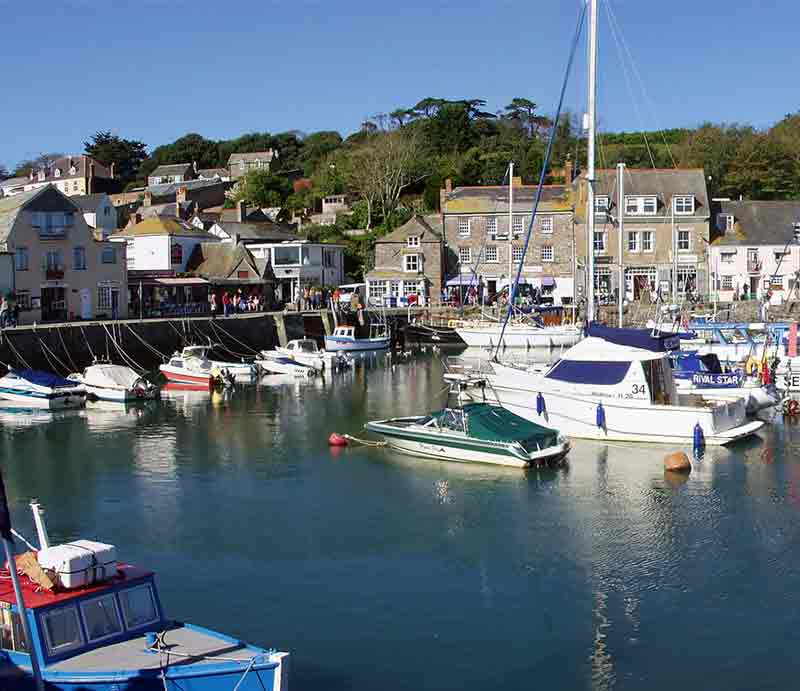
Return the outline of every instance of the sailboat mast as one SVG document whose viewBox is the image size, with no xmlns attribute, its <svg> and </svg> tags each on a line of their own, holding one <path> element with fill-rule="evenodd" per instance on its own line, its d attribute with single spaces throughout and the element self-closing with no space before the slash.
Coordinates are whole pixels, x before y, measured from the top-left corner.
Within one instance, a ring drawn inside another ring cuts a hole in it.
<svg viewBox="0 0 800 691">
<path fill-rule="evenodd" d="M 618 220 L 618 264 L 619 268 L 618 281 L 618 327 L 623 327 L 623 306 L 626 293 L 626 286 L 624 274 L 624 263 L 623 259 L 624 243 L 624 179 L 625 163 L 618 163 L 617 168 L 618 180 L 617 178 L 618 198 L 617 204 Z M 635 294 L 635 285 L 633 289 Z M 635 280 L 634 276 L 631 281 Z"/>
<path fill-rule="evenodd" d="M 509 165 L 509 201 L 508 224 L 508 290 L 509 302 L 511 299 L 512 291 L 513 259 L 512 257 L 513 253 L 512 249 L 513 245 L 513 186 L 514 164 L 512 160 Z"/>
<path fill-rule="evenodd" d="M 595 320 L 594 290 L 594 243 L 595 221 L 595 149 L 596 127 L 596 88 L 597 66 L 597 31 L 598 13 L 597 0 L 587 0 L 589 8 L 588 57 L 588 82 L 587 117 L 588 122 L 587 165 L 587 186 L 588 190 L 586 215 L 587 219 L 587 297 L 586 319 L 588 323 Z"/>
</svg>

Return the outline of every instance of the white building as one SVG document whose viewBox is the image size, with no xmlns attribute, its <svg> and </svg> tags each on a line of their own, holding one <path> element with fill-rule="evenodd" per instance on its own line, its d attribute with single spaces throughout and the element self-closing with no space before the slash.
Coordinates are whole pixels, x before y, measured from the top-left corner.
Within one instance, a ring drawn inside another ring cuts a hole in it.
<svg viewBox="0 0 800 691">
<path fill-rule="evenodd" d="M 117 230 L 117 209 L 112 203 L 110 197 L 105 193 L 97 193 L 88 195 L 77 195 L 72 197 L 73 202 L 79 206 L 86 222 L 89 227 L 102 233 L 105 238 Z"/>
</svg>

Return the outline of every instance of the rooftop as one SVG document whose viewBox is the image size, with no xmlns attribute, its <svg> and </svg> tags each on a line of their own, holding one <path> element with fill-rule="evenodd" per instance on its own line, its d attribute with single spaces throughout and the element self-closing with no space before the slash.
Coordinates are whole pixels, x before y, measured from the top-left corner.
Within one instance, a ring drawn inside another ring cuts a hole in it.
<svg viewBox="0 0 800 691">
<path fill-rule="evenodd" d="M 734 216 L 734 228 L 721 234 L 718 226 L 714 229 L 718 236 L 712 241 L 713 246 L 726 245 L 785 245 L 792 237 L 794 223 L 800 222 L 800 201 L 721 201 L 717 213 Z"/>
<path fill-rule="evenodd" d="M 125 238 L 158 235 L 189 236 L 210 240 L 215 238 L 204 231 L 187 222 L 180 220 L 175 217 L 163 216 L 153 216 L 112 234 L 110 238 Z"/>
<path fill-rule="evenodd" d="M 190 163 L 181 163 L 179 164 L 168 164 L 160 165 L 150 173 L 148 177 L 168 176 L 177 175 L 181 175 L 193 172 L 193 165 Z"/>
<path fill-rule="evenodd" d="M 95 194 L 83 195 L 74 195 L 69 198 L 79 206 L 82 211 L 87 212 L 95 212 L 104 199 L 108 198 L 107 193 L 93 193 Z"/>
<path fill-rule="evenodd" d="M 415 215 L 409 221 L 390 233 L 382 237 L 377 239 L 377 243 L 405 243 L 409 236 L 418 236 L 421 242 L 440 242 L 442 237 L 442 225 L 440 215 L 431 215 L 427 216 Z"/>
<path fill-rule="evenodd" d="M 228 163 L 229 167 L 232 164 L 242 161 L 270 161 L 275 157 L 277 157 L 277 152 L 272 149 L 266 151 L 243 153 L 233 153 L 229 156 Z"/>
</svg>

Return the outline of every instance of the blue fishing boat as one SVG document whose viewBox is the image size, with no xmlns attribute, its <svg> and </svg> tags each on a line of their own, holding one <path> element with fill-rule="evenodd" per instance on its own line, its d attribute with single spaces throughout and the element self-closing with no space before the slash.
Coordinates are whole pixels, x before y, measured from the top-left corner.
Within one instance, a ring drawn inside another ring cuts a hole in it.
<svg viewBox="0 0 800 691">
<path fill-rule="evenodd" d="M 164 612 L 153 572 L 117 562 L 115 546 L 82 540 L 50 547 L 38 505 L 33 504 L 41 548 L 16 557 L 20 590 L 23 597 L 32 650 L 25 635 L 21 612 L 9 574 L 0 575 L 0 689 L 34 689 L 33 662 L 39 667 L 45 688 L 49 691 L 249 691 L 287 691 L 289 654 L 258 647 L 206 628 L 170 620 Z"/>
<path fill-rule="evenodd" d="M 30 369 L 23 369 L 19 370 L 11 368 L 0 380 L 0 398 L 15 402 L 26 407 L 53 409 L 81 407 L 85 404 L 86 393 L 80 382 L 70 380 L 48 372 Z"/>
</svg>

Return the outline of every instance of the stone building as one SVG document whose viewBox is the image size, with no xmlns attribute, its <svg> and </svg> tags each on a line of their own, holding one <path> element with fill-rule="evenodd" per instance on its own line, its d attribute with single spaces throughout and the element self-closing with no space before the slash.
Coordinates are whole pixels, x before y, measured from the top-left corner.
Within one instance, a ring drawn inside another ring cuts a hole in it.
<svg viewBox="0 0 800 691">
<path fill-rule="evenodd" d="M 624 176 L 623 243 L 622 257 L 625 269 L 625 288 L 627 299 L 640 299 L 646 288 L 670 296 L 672 288 L 673 255 L 677 253 L 677 284 L 679 296 L 687 291 L 702 295 L 708 293 L 708 248 L 711 213 L 703 169 L 627 169 Z M 594 279 L 596 295 L 601 301 L 615 302 L 618 290 L 619 254 L 619 224 L 620 214 L 616 169 L 601 169 L 596 172 L 595 195 L 595 232 L 593 242 L 595 265 Z M 587 191 L 585 176 L 580 176 L 573 181 L 573 196 L 575 204 L 577 255 L 582 261 L 586 256 L 586 228 L 585 224 Z M 585 289 L 584 275 L 581 270 L 578 282 L 581 291 Z"/>
<path fill-rule="evenodd" d="M 278 151 L 270 149 L 261 152 L 233 153 L 229 156 L 228 163 L 228 168 L 231 180 L 237 180 L 245 175 L 249 172 L 256 170 L 262 170 L 269 171 L 273 159 L 278 158 Z"/>
<path fill-rule="evenodd" d="M 381 303 L 388 297 L 401 302 L 413 295 L 416 301 L 431 298 L 438 300 L 442 290 L 444 275 L 444 250 L 441 218 L 437 216 L 425 216 L 417 215 L 395 231 L 378 239 L 375 245 L 375 268 L 366 274 L 367 298 L 370 303 Z"/>
<path fill-rule="evenodd" d="M 452 187 L 449 179 L 440 194 L 445 241 L 447 284 L 452 287 L 468 285 L 482 279 L 490 298 L 509 283 L 509 272 L 514 276 L 522 259 L 522 280 L 552 298 L 555 304 L 571 304 L 574 293 L 575 238 L 573 218 L 573 189 L 567 185 L 552 185 L 543 187 L 532 235 L 526 253 L 524 246 L 538 186 L 522 185 L 520 178 L 514 178 L 512 220 L 509 230 L 509 186 Z"/>
</svg>

